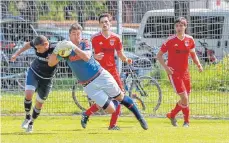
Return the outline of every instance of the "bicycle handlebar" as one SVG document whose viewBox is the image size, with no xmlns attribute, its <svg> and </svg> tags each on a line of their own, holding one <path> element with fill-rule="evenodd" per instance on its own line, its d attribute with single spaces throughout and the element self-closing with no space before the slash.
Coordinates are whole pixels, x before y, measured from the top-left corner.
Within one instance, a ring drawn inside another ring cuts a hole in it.
<svg viewBox="0 0 229 143">
<path fill-rule="evenodd" d="M 209 43 L 198 41 L 201 45 L 202 46 L 205 48 L 207 48 L 208 44 Z"/>
</svg>

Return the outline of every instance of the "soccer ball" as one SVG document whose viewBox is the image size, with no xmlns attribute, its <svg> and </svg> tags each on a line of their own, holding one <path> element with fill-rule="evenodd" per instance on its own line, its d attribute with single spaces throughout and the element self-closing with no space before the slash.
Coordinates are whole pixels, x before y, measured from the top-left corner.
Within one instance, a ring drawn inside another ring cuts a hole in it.
<svg viewBox="0 0 229 143">
<path fill-rule="evenodd" d="M 58 55 L 62 57 L 67 57 L 71 54 L 72 50 L 72 45 L 73 47 L 72 42 L 68 41 L 62 41 L 58 43 L 55 49 L 56 50 L 58 51 Z"/>
<path fill-rule="evenodd" d="M 58 54 L 59 56 L 64 57 L 64 58 L 69 56 L 71 54 L 72 50 L 72 48 L 68 49 L 64 49 L 59 51 Z"/>
</svg>

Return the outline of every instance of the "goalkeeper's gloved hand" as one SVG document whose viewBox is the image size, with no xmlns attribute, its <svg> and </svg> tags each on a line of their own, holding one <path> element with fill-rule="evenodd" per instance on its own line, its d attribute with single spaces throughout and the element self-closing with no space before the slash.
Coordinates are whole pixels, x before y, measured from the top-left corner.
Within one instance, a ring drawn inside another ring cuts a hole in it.
<svg viewBox="0 0 229 143">
<path fill-rule="evenodd" d="M 58 55 L 60 52 L 60 51 L 67 50 L 71 50 L 69 49 L 75 50 L 76 48 L 72 42 L 70 41 L 59 41 L 56 46 L 54 50 L 53 51 L 54 54 Z"/>
</svg>

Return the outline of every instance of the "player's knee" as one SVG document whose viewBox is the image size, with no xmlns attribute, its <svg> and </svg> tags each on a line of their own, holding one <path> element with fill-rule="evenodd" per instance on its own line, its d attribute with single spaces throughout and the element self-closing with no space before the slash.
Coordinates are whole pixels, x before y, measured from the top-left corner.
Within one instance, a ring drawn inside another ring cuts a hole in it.
<svg viewBox="0 0 229 143">
<path fill-rule="evenodd" d="M 110 99 L 107 100 L 107 101 L 102 108 L 103 108 L 106 112 L 111 114 L 115 112 L 115 107 L 113 103 L 113 101 L 112 103 Z"/>
<path fill-rule="evenodd" d="M 110 114 L 113 114 L 115 111 L 114 107 L 107 107 L 105 111 Z"/>
<path fill-rule="evenodd" d="M 182 96 L 181 99 L 181 104 L 186 105 L 188 105 L 188 97 L 186 96 Z"/>
<path fill-rule="evenodd" d="M 188 94 L 185 92 L 182 93 L 178 95 L 180 96 L 182 102 L 183 102 L 187 103 L 188 101 Z"/>
<path fill-rule="evenodd" d="M 37 109 L 41 109 L 43 104 L 44 103 L 42 103 L 38 101 L 37 100 L 35 106 Z"/>
<path fill-rule="evenodd" d="M 32 100 L 32 99 L 34 92 L 33 90 L 26 90 L 25 92 L 25 96 L 26 100 Z"/>
<path fill-rule="evenodd" d="M 122 91 L 118 96 L 114 97 L 114 99 L 120 102 L 122 101 L 124 97 L 124 93 Z"/>
</svg>

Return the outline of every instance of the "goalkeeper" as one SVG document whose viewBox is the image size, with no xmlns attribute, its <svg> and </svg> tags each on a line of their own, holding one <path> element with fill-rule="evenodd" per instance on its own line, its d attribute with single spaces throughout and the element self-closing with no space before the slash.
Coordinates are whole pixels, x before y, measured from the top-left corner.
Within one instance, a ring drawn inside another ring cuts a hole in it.
<svg viewBox="0 0 229 143">
<path fill-rule="evenodd" d="M 48 57 L 53 51 L 56 45 L 54 44 L 49 43 L 49 42 L 45 36 L 41 35 L 36 37 L 31 42 L 27 42 L 24 46 L 23 48 L 22 48 L 12 55 L 11 60 L 13 63 L 19 55 L 23 52 L 33 47 L 36 52 L 36 58 L 35 58 L 27 72 L 26 76 L 25 95 L 24 103 L 24 107 L 26 114 L 24 122 L 22 124 L 22 128 L 26 129 L 26 132 L 30 132 L 29 133 L 33 131 L 33 123 L 35 119 L 39 116 L 42 106 L 44 102 L 47 98 L 50 91 L 52 87 L 52 79 L 56 71 L 57 67 L 58 66 L 54 66 L 52 67 L 48 66 Z M 32 107 L 32 98 L 35 91 L 37 91 L 36 101 L 35 106 L 33 109 L 32 117 L 30 114 L 30 111 Z"/>
<path fill-rule="evenodd" d="M 50 57 L 48 62 L 49 66 L 54 66 L 62 59 L 66 59 L 67 63 L 77 78 L 84 88 L 84 90 L 87 94 L 93 101 L 107 112 L 111 114 L 115 111 L 115 107 L 113 101 L 110 99 L 113 98 L 119 101 L 132 112 L 140 123 L 143 129 L 147 130 L 148 126 L 145 120 L 139 111 L 131 98 L 127 96 L 125 96 L 114 79 L 111 74 L 100 66 L 98 62 L 94 59 L 92 55 L 91 48 L 89 45 L 87 40 L 82 40 L 81 37 L 82 31 L 82 27 L 78 24 L 74 24 L 74 27 L 71 26 L 69 31 L 71 43 L 70 41 L 62 41 L 58 43 L 56 48 L 53 53 Z M 67 54 L 69 48 L 73 48 L 69 56 L 65 54 L 65 50 Z M 59 55 L 63 55 L 62 57 Z"/>
</svg>

